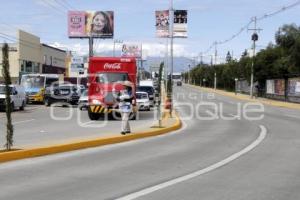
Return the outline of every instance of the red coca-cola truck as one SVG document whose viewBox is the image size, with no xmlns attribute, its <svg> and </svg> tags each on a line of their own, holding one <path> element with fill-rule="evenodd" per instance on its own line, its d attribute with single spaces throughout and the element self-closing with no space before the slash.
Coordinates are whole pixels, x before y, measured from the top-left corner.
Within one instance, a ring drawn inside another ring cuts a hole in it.
<svg viewBox="0 0 300 200">
<path fill-rule="evenodd" d="M 120 91 L 124 89 L 124 82 L 128 82 L 128 81 L 132 83 L 132 89 L 131 93 L 133 98 L 132 103 L 133 107 L 131 117 L 131 119 L 135 119 L 137 110 L 136 103 L 135 93 L 137 81 L 137 71 L 136 58 L 126 57 L 127 58 L 119 57 L 92 57 L 89 61 L 89 67 L 88 74 L 89 72 L 88 85 L 88 115 L 91 120 L 98 120 L 102 116 L 117 116 L 119 112 L 118 101 L 118 96 L 120 93 Z"/>
</svg>

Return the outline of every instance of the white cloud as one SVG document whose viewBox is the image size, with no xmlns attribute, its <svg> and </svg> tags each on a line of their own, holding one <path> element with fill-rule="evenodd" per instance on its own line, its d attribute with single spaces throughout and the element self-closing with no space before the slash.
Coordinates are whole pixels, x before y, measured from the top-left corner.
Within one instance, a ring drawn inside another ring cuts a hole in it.
<svg viewBox="0 0 300 200">
<path fill-rule="evenodd" d="M 154 57 L 164 57 L 166 54 L 166 45 L 164 44 L 152 43 L 147 42 L 149 43 L 143 43 L 142 46 L 143 50 L 143 54 L 146 58 L 147 56 Z M 69 44 L 63 44 L 59 42 L 55 42 L 49 45 L 59 48 L 66 49 L 67 49 L 71 51 L 75 51 L 77 55 L 87 55 L 89 51 L 88 45 L 86 40 L 86 44 L 79 43 Z M 95 42 L 94 45 L 94 51 L 101 54 L 102 53 L 108 53 L 112 51 L 113 51 L 113 42 L 109 42 L 101 43 L 101 40 L 100 43 Z M 173 54 L 176 58 L 181 56 L 186 57 L 190 57 L 194 56 L 193 54 L 189 53 L 186 47 L 186 45 L 178 44 L 174 44 L 173 49 Z M 116 44 L 116 51 L 120 51 L 122 46 L 121 44 Z"/>
</svg>

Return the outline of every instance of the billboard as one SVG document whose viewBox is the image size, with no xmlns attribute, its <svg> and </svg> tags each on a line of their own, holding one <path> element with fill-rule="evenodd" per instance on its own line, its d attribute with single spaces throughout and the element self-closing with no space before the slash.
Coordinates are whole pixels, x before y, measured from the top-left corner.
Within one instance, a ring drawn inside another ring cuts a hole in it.
<svg viewBox="0 0 300 200">
<path fill-rule="evenodd" d="M 173 37 L 178 38 L 186 38 L 187 36 L 187 10 L 175 10 L 174 12 L 173 25 Z M 169 37 L 170 21 L 169 22 L 170 17 L 170 13 L 169 10 L 163 10 L 161 11 L 157 11 L 155 12 L 156 26 L 156 36 L 160 38 L 167 37 Z"/>
<path fill-rule="evenodd" d="M 173 28 L 174 32 L 173 36 L 175 37 L 186 38 L 187 36 L 187 10 L 175 10 L 174 13 L 174 24 Z"/>
<path fill-rule="evenodd" d="M 84 72 L 84 62 L 83 57 L 72 57 L 71 62 L 71 72 Z"/>
<path fill-rule="evenodd" d="M 288 80 L 289 86 L 289 95 L 294 96 L 300 96 L 300 78 L 293 78 Z"/>
<path fill-rule="evenodd" d="M 265 93 L 270 94 L 283 95 L 281 96 L 285 95 L 285 80 L 283 79 L 275 79 L 273 80 L 267 80 L 267 92 Z"/>
<path fill-rule="evenodd" d="M 126 57 L 132 57 L 141 58 L 142 54 L 141 49 L 141 45 L 139 44 L 123 44 L 122 47 L 122 52 L 121 56 Z"/>
<path fill-rule="evenodd" d="M 275 82 L 275 94 L 280 95 L 285 95 L 285 80 L 281 79 L 276 79 Z"/>
<path fill-rule="evenodd" d="M 69 11 L 68 14 L 68 36 L 71 38 L 85 38 L 89 37 L 102 38 L 113 38 L 114 32 L 114 15 L 113 11 Z"/>
<path fill-rule="evenodd" d="M 267 80 L 266 88 L 267 86 L 266 91 L 266 93 L 269 94 L 274 94 L 275 93 L 275 89 L 274 80 Z"/>
<path fill-rule="evenodd" d="M 162 11 L 157 11 L 155 12 L 156 24 L 156 36 L 159 37 L 168 37 L 169 35 L 169 10 L 164 10 Z"/>
</svg>

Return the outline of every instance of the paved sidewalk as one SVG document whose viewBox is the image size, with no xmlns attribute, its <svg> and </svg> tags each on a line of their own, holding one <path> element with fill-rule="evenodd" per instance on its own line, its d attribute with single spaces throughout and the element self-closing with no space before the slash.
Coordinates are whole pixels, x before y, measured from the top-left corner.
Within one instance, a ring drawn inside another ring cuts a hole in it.
<svg viewBox="0 0 300 200">
<path fill-rule="evenodd" d="M 235 93 L 217 89 L 218 90 L 211 89 L 213 88 L 208 88 L 192 85 L 187 85 L 187 86 L 202 90 L 208 92 L 219 94 L 221 95 L 230 97 L 246 101 L 257 102 L 264 103 L 262 104 L 273 106 L 288 108 L 293 109 L 300 109 L 300 104 L 287 102 L 272 100 L 273 99 L 259 98 L 255 98 L 251 99 L 249 95 L 248 95 L 237 93 L 237 95 L 235 95 Z"/>
</svg>

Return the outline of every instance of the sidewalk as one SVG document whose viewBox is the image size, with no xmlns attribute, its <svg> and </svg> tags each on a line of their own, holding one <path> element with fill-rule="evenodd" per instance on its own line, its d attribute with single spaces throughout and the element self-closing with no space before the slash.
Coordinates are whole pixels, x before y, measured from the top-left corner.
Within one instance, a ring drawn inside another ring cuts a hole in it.
<svg viewBox="0 0 300 200">
<path fill-rule="evenodd" d="M 272 100 L 273 99 L 259 98 L 255 98 L 251 99 L 249 95 L 248 95 L 237 93 L 237 95 L 235 95 L 235 93 L 217 89 L 218 90 L 215 90 L 211 88 L 206 88 L 198 86 L 193 85 L 189 85 L 185 84 L 189 87 L 191 87 L 208 92 L 215 93 L 221 95 L 226 96 L 237 99 L 246 101 L 255 102 L 259 102 L 264 104 L 267 105 L 273 106 L 286 108 L 293 109 L 300 109 L 300 104 L 287 102 Z"/>
</svg>

